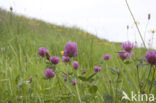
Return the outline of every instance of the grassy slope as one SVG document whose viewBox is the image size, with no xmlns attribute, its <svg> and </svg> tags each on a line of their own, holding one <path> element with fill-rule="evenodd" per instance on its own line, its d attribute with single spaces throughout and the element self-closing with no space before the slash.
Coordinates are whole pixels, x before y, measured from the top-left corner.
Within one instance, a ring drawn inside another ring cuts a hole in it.
<svg viewBox="0 0 156 103">
<path fill-rule="evenodd" d="M 79 49 L 78 52 L 79 56 L 73 59 L 78 61 L 82 68 L 87 69 L 85 76 L 87 76 L 94 72 L 92 68 L 96 65 L 102 66 L 102 72 L 95 76 L 96 81 L 94 82 L 98 87 L 97 98 L 88 99 L 89 102 L 95 102 L 99 103 L 103 101 L 102 99 L 104 94 L 105 93 L 112 96 L 115 100 L 115 91 L 116 83 L 112 81 L 112 91 L 110 88 L 109 80 L 115 81 L 117 76 L 107 69 L 117 66 L 121 72 L 122 78 L 122 82 L 119 87 L 120 88 L 128 93 L 130 93 L 131 90 L 138 91 L 136 80 L 137 80 L 136 73 L 135 63 L 127 65 L 124 65 L 118 57 L 116 52 L 121 50 L 121 43 L 111 43 L 105 40 L 101 40 L 90 34 L 84 31 L 80 30 L 76 28 L 68 28 L 61 26 L 54 25 L 37 20 L 33 19 L 29 19 L 23 16 L 18 16 L 0 9 L 0 48 L 5 48 L 5 50 L 1 50 L 0 53 L 0 103 L 3 103 L 9 100 L 16 102 L 20 102 L 16 99 L 20 96 L 23 96 L 23 100 L 21 102 L 25 103 L 54 102 L 65 102 L 78 103 L 78 96 L 75 87 L 67 83 L 62 83 L 64 82 L 61 78 L 61 84 L 57 81 L 56 77 L 50 81 L 42 79 L 44 71 L 47 66 L 45 62 L 38 54 L 38 48 L 42 46 L 48 48 L 52 56 L 57 55 L 61 60 L 61 55 L 60 51 L 64 49 L 64 45 L 69 41 L 73 41 L 77 43 Z M 81 81 L 79 79 L 78 84 L 80 95 L 82 98 L 89 93 L 88 87 L 79 88 L 86 85 L 80 85 Z M 66 72 L 73 71 L 71 66 L 67 66 L 61 62 L 57 67 L 62 71 Z M 133 58 L 139 58 L 145 55 L 145 51 L 140 49 L 136 48 L 134 52 Z M 106 63 L 102 60 L 102 56 L 106 53 L 112 54 L 112 59 Z M 22 83 L 31 77 L 33 78 L 33 83 L 28 85 L 21 86 Z M 75 96 L 71 96 L 69 100 L 67 98 L 72 91 Z M 25 59 L 26 55 L 28 59 L 26 63 Z M 79 69 L 78 73 L 80 76 L 81 72 Z M 128 83 L 127 78 L 131 80 Z M 123 74 L 124 70 L 127 74 Z M 31 97 L 30 97 L 29 93 L 31 91 Z M 119 99 L 121 98 L 119 95 Z M 61 88 L 58 87 L 61 86 Z"/>
</svg>

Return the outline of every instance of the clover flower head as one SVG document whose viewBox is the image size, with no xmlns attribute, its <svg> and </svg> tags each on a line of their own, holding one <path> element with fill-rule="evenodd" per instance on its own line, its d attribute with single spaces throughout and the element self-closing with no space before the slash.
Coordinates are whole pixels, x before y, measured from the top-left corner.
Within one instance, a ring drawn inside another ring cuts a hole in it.
<svg viewBox="0 0 156 103">
<path fill-rule="evenodd" d="M 101 71 L 101 67 L 97 66 L 95 66 L 94 69 L 95 72 L 97 72 Z"/>
<path fill-rule="evenodd" d="M 70 42 L 70 41 L 65 45 L 64 50 L 64 56 L 74 57 L 77 56 L 77 52 L 78 48 L 76 43 L 74 42 Z"/>
<path fill-rule="evenodd" d="M 79 65 L 77 61 L 74 61 L 73 63 L 73 67 L 74 69 L 78 69 L 79 67 Z"/>
<path fill-rule="evenodd" d="M 118 56 L 123 60 L 128 59 L 130 58 L 131 54 L 127 52 L 118 52 Z"/>
<path fill-rule="evenodd" d="M 156 65 L 156 51 L 148 51 L 147 50 L 146 55 L 145 57 L 147 62 L 153 66 Z"/>
<path fill-rule="evenodd" d="M 104 60 L 108 60 L 111 59 L 112 56 L 108 54 L 105 54 L 103 57 Z"/>
<path fill-rule="evenodd" d="M 131 53 L 133 50 L 135 46 L 134 45 L 134 44 L 129 41 L 125 41 L 127 42 L 123 42 L 122 45 L 122 49 L 126 52 L 127 52 Z"/>
<path fill-rule="evenodd" d="M 49 68 L 45 70 L 44 74 L 46 78 L 50 79 L 55 76 L 55 73 L 51 70 L 53 69 Z"/>
<path fill-rule="evenodd" d="M 74 86 L 78 83 L 77 82 L 76 80 L 73 80 L 72 83 Z"/>
<path fill-rule="evenodd" d="M 70 61 L 70 57 L 66 56 L 62 56 L 62 62 L 68 63 Z"/>
<path fill-rule="evenodd" d="M 59 58 L 56 56 L 51 56 L 50 59 L 51 63 L 56 65 L 57 64 L 59 63 Z"/>
<path fill-rule="evenodd" d="M 38 51 L 39 55 L 43 57 L 46 56 L 46 53 L 50 52 L 48 51 L 49 50 L 44 47 L 40 47 Z"/>
</svg>

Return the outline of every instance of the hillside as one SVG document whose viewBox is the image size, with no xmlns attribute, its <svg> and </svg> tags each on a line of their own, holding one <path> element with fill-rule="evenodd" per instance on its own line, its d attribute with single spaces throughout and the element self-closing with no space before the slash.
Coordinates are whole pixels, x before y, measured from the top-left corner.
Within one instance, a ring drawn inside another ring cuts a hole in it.
<svg viewBox="0 0 156 103">
<path fill-rule="evenodd" d="M 146 52 L 145 49 L 135 47 L 133 57 L 128 61 L 123 63 L 117 55 L 117 52 L 122 50 L 121 47 L 121 43 L 113 43 L 103 39 L 100 39 L 93 35 L 85 31 L 81 30 L 77 28 L 69 28 L 64 26 L 60 26 L 44 22 L 40 20 L 32 19 L 19 15 L 0 9 L 0 69 L 0 103 L 60 103 L 78 103 L 78 101 L 84 103 L 101 103 L 105 100 L 111 100 L 118 101 L 122 99 L 121 89 L 128 93 L 133 89 L 133 91 L 137 92 L 139 88 L 136 82 L 137 79 L 136 74 L 136 66 L 139 62 L 140 58 L 143 58 Z M 60 59 L 60 63 L 56 66 L 60 71 L 76 73 L 75 71 L 67 71 L 72 69 L 71 64 L 67 65 L 61 62 L 62 55 L 61 52 L 68 41 L 76 42 L 78 47 L 78 56 L 71 59 L 74 61 L 78 61 L 81 69 L 77 72 L 77 76 L 89 77 L 94 71 L 93 69 L 96 64 L 102 67 L 101 71 L 98 75 L 94 76 L 93 83 L 83 83 L 84 78 L 80 78 L 80 79 L 76 88 L 69 84 L 65 84 L 61 73 L 57 72 L 61 76 L 56 77 L 51 80 L 44 80 L 44 73 L 45 69 L 49 66 L 46 60 L 38 55 L 38 51 L 40 47 L 45 47 L 49 49 L 50 56 L 58 56 Z M 117 91 L 113 88 L 117 88 L 116 82 L 116 76 L 115 71 L 121 71 L 121 78 L 123 78 L 118 86 L 120 91 L 115 92 Z M 111 54 L 112 58 L 108 61 L 104 61 L 103 58 L 104 54 Z M 87 70 L 86 74 L 80 75 L 83 69 Z M 145 67 L 141 67 L 145 71 L 149 71 Z M 32 77 L 32 83 L 27 83 L 30 79 Z M 117 98 L 116 93 L 120 93 Z M 140 74 L 146 73 L 141 71 Z M 112 81 L 112 84 L 109 82 Z"/>
<path fill-rule="evenodd" d="M 53 56 L 54 55 L 60 55 L 60 51 L 64 49 L 64 45 L 69 41 L 73 41 L 77 43 L 79 47 L 79 54 L 78 58 L 81 59 L 82 56 L 84 58 L 82 59 L 86 59 L 85 61 L 91 61 L 91 63 L 94 63 L 98 60 L 90 59 L 87 57 L 93 56 L 98 57 L 102 57 L 104 53 L 110 52 L 117 52 L 120 48 L 120 43 L 118 44 L 112 43 L 105 40 L 102 40 L 93 35 L 79 29 L 72 27 L 74 28 L 69 28 L 52 24 L 47 23 L 39 20 L 26 18 L 25 16 L 19 16 L 14 14 L 10 12 L 7 12 L 3 10 L 0 10 L 0 36 L 1 36 L 0 40 L 0 44 L 1 48 L 8 46 L 8 43 L 14 48 L 15 52 L 19 52 L 18 48 L 22 48 L 21 51 L 24 54 L 21 54 L 25 56 L 32 55 L 37 56 L 37 52 L 39 47 L 43 46 L 49 48 Z M 92 54 L 96 51 L 95 55 Z M 83 61 L 85 60 L 80 60 L 80 62 Z M 90 57 L 93 58 L 95 57 Z"/>
</svg>

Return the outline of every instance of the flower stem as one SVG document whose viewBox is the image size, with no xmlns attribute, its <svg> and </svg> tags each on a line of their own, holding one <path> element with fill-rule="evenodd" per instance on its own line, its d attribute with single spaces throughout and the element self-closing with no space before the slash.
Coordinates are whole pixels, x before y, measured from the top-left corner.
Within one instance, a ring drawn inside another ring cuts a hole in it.
<svg viewBox="0 0 156 103">
<path fill-rule="evenodd" d="M 116 92 L 115 96 L 116 94 L 115 98 L 115 102 L 117 102 L 118 95 L 117 91 L 118 93 L 118 85 L 119 75 L 121 75 L 117 73 L 117 77 L 116 86 Z"/>
<path fill-rule="evenodd" d="M 154 68 L 153 67 L 154 70 L 151 83 L 149 90 L 149 94 L 151 92 L 153 84 L 155 77 L 155 73 L 156 69 Z"/>
<path fill-rule="evenodd" d="M 139 87 L 139 88 L 141 92 L 140 80 L 139 73 L 139 67 L 137 65 L 137 75 Z"/>
<path fill-rule="evenodd" d="M 79 92 L 78 83 L 76 86 L 77 96 L 78 94 L 79 103 L 81 103 L 81 98 Z M 77 70 L 77 74 L 78 76 L 78 72 Z"/>
<path fill-rule="evenodd" d="M 126 1 L 126 4 L 131 15 L 135 24 L 137 29 L 141 39 L 145 48 L 147 49 L 144 41 L 140 30 L 137 23 L 135 23 L 136 21 L 136 20 L 133 14 L 127 1 L 128 0 L 124 0 Z"/>
<path fill-rule="evenodd" d="M 145 88 L 147 84 L 147 80 L 149 80 L 149 76 L 150 76 L 152 70 L 152 66 L 150 66 L 150 70 L 148 76 L 145 84 L 144 87 Z"/>
<path fill-rule="evenodd" d="M 154 80 L 155 72 L 155 70 L 156 68 L 153 68 L 154 70 L 151 83 L 149 90 L 149 95 L 151 92 Z M 146 102 L 149 103 L 149 101 Z"/>
</svg>

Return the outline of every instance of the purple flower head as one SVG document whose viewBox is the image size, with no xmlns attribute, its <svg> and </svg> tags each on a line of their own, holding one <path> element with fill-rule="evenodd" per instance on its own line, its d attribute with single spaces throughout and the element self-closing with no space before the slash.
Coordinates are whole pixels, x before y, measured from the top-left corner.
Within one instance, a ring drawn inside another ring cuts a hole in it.
<svg viewBox="0 0 156 103">
<path fill-rule="evenodd" d="M 95 72 L 97 72 L 101 71 L 101 67 L 97 66 L 95 66 L 94 69 Z"/>
<path fill-rule="evenodd" d="M 52 56 L 51 58 L 50 56 L 50 60 L 54 65 L 55 63 L 55 65 L 59 63 L 59 58 L 56 56 Z"/>
<path fill-rule="evenodd" d="M 62 62 L 64 62 L 68 63 L 70 61 L 70 57 L 66 56 L 62 56 Z"/>
<path fill-rule="evenodd" d="M 118 56 L 123 60 L 128 59 L 130 58 L 131 54 L 127 52 L 118 52 Z"/>
<path fill-rule="evenodd" d="M 111 59 L 112 56 L 108 54 L 105 54 L 103 57 L 104 60 L 108 60 Z"/>
<path fill-rule="evenodd" d="M 147 50 L 146 55 L 145 57 L 147 62 L 153 66 L 154 65 L 156 65 L 156 51 L 148 51 Z"/>
<path fill-rule="evenodd" d="M 69 41 L 64 48 L 64 56 L 74 57 L 77 56 L 77 49 L 78 51 L 77 44 L 75 42 L 71 42 Z"/>
<path fill-rule="evenodd" d="M 73 63 L 73 67 L 74 69 L 78 69 L 79 67 L 79 65 L 77 61 L 74 61 Z"/>
<path fill-rule="evenodd" d="M 78 83 L 77 82 L 76 80 L 73 80 L 72 83 L 74 86 Z"/>
<path fill-rule="evenodd" d="M 46 69 L 44 73 L 45 77 L 50 79 L 51 78 L 55 76 L 55 73 L 51 71 L 53 70 L 49 68 L 47 69 Z"/>
<path fill-rule="evenodd" d="M 50 52 L 48 51 L 49 50 L 44 47 L 40 47 L 38 51 L 39 55 L 43 57 L 47 54 L 46 53 Z"/>
<path fill-rule="evenodd" d="M 127 52 L 131 53 L 132 52 L 134 48 L 134 44 L 129 41 L 125 42 L 123 42 L 122 45 L 122 49 Z"/>
</svg>

